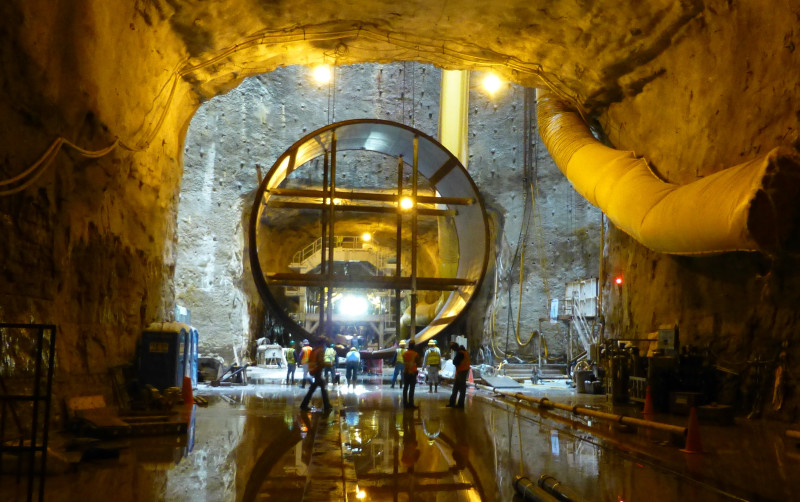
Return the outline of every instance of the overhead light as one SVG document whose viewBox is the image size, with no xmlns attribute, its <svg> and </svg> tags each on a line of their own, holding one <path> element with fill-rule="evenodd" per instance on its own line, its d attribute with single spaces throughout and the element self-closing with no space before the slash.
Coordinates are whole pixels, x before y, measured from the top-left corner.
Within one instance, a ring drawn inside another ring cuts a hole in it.
<svg viewBox="0 0 800 502">
<path fill-rule="evenodd" d="M 367 299 L 363 296 L 347 295 L 342 297 L 339 306 L 340 313 L 347 316 L 354 317 L 362 316 L 367 313 L 368 305 Z"/>
<path fill-rule="evenodd" d="M 482 83 L 484 88 L 489 94 L 493 94 L 499 90 L 502 84 L 501 79 L 496 75 L 492 73 L 488 73 L 484 78 Z"/>
<path fill-rule="evenodd" d="M 401 209 L 407 210 L 413 207 L 414 204 L 412 199 L 409 197 L 403 197 L 400 201 L 400 205 Z"/>
<path fill-rule="evenodd" d="M 312 71 L 313 77 L 316 82 L 320 84 L 326 84 L 330 82 L 332 77 L 332 71 L 330 66 L 326 65 L 319 65 L 314 67 Z"/>
<path fill-rule="evenodd" d="M 361 240 L 364 242 L 370 242 L 372 237 L 370 233 L 368 232 L 366 232 L 361 235 Z"/>
</svg>

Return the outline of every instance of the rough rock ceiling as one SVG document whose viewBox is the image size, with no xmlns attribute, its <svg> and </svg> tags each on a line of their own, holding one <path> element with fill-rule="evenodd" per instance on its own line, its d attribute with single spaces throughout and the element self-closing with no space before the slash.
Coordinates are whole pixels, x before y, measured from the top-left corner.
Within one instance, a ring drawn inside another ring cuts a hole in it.
<svg viewBox="0 0 800 502">
<path fill-rule="evenodd" d="M 683 2 L 529 1 L 390 2 L 229 0 L 224 2 L 140 0 L 132 6 L 124 2 L 50 2 L 36 0 L 5 7 L 6 19 L 20 21 L 16 43 L 44 72 L 27 72 L 27 78 L 51 88 L 44 94 L 65 107 L 60 113 L 78 112 L 81 101 L 121 138 L 136 136 L 135 146 L 145 146 L 160 126 L 158 111 L 180 102 L 185 80 L 202 100 L 236 86 L 242 78 L 288 64 L 324 62 L 339 64 L 415 60 L 450 68 L 491 69 L 520 84 L 554 87 L 599 118 L 609 139 L 620 148 L 633 149 L 651 159 L 659 173 L 672 182 L 683 183 L 733 164 L 779 144 L 796 140 L 798 104 L 797 79 L 791 70 L 799 64 L 796 27 L 800 12 L 797 2 L 780 3 L 767 10 L 758 2 L 688 0 Z M 75 90 L 52 85 L 58 79 L 80 83 Z M 115 102 L 121 98 L 127 104 L 123 114 Z"/>
</svg>

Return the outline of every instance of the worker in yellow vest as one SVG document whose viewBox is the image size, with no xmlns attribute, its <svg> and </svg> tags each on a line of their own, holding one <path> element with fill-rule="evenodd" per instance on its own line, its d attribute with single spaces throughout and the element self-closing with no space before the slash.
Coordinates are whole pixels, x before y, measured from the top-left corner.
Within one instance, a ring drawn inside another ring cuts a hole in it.
<svg viewBox="0 0 800 502">
<path fill-rule="evenodd" d="M 286 385 L 294 385 L 295 381 L 296 362 L 295 351 L 295 344 L 294 340 L 291 340 L 288 347 L 284 349 L 284 353 L 287 363 L 287 368 Z"/>
<path fill-rule="evenodd" d="M 403 356 L 406 351 L 406 340 L 401 340 L 398 347 L 396 348 L 395 359 L 395 363 L 393 376 L 391 382 L 391 388 L 394 388 L 397 379 L 399 375 L 403 375 L 404 371 L 404 363 Z M 401 376 L 401 385 L 403 381 Z"/>
<path fill-rule="evenodd" d="M 304 338 L 303 342 L 303 346 L 301 350 L 299 363 L 301 366 L 303 373 L 303 378 L 301 384 L 301 388 L 305 388 L 306 382 L 308 378 L 309 374 L 309 360 L 312 349 L 308 340 Z"/>
<path fill-rule="evenodd" d="M 449 403 L 446 407 L 465 408 L 465 399 L 467 380 L 471 365 L 469 355 L 465 347 L 459 345 L 452 341 L 450 346 L 453 354 L 453 363 L 456 368 L 456 372 L 452 392 Z"/>
<path fill-rule="evenodd" d="M 300 409 L 305 411 L 309 409 L 309 403 L 317 386 L 321 391 L 323 403 L 323 412 L 328 413 L 333 409 L 330 403 L 326 387 L 326 382 L 323 376 L 324 363 L 325 341 L 323 338 L 316 341 L 315 346 L 309 353 L 307 365 L 310 373 L 313 379 L 308 391 L 300 405 Z"/>
<path fill-rule="evenodd" d="M 428 341 L 428 348 L 425 353 L 423 360 L 423 366 L 427 372 L 427 379 L 429 387 L 429 393 L 438 392 L 439 374 L 441 366 L 441 353 L 436 344 L 436 340 L 432 339 Z"/>
</svg>

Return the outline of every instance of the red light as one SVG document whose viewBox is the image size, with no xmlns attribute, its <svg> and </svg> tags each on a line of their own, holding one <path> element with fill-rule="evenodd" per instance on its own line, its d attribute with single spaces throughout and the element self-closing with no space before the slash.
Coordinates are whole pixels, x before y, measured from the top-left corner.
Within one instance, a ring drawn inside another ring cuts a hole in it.
<svg viewBox="0 0 800 502">
<path fill-rule="evenodd" d="M 623 281 L 623 279 L 621 276 L 617 276 L 614 281 L 617 286 L 622 285 Z"/>
</svg>

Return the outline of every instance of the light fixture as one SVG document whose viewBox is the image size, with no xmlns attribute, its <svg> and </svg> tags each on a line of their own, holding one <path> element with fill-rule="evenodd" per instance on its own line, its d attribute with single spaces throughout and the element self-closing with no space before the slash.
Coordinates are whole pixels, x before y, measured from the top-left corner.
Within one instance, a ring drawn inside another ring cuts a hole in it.
<svg viewBox="0 0 800 502">
<path fill-rule="evenodd" d="M 614 279 L 614 283 L 618 286 L 620 286 L 622 285 L 624 281 L 622 276 L 618 276 Z"/>
<path fill-rule="evenodd" d="M 491 95 L 498 91 L 501 87 L 502 83 L 501 79 L 496 75 L 492 73 L 488 73 L 484 78 L 482 83 L 485 90 Z"/>
<path fill-rule="evenodd" d="M 407 210 L 413 207 L 414 204 L 412 199 L 409 197 L 403 197 L 400 201 L 400 208 L 404 210 Z"/>
<path fill-rule="evenodd" d="M 370 242 L 372 237 L 370 233 L 368 232 L 364 232 L 361 236 L 361 240 L 364 242 Z"/>
<path fill-rule="evenodd" d="M 339 304 L 339 309 L 341 314 L 352 317 L 362 316 L 362 315 L 366 314 L 368 307 L 367 299 L 363 296 L 347 295 L 343 296 Z"/>
<path fill-rule="evenodd" d="M 314 80 L 319 84 L 328 84 L 331 80 L 332 76 L 332 72 L 330 66 L 326 65 L 318 65 L 313 68 L 312 72 Z"/>
</svg>

